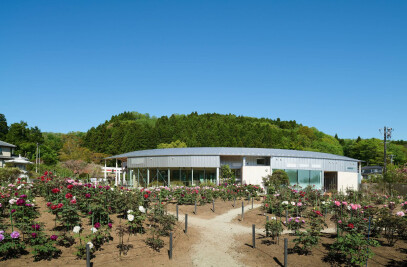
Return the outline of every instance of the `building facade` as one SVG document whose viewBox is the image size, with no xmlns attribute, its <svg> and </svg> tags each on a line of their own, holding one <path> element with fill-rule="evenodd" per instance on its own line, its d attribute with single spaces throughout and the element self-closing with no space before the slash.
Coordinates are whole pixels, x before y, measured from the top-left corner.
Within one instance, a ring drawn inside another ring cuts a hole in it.
<svg viewBox="0 0 407 267">
<path fill-rule="evenodd" d="M 128 186 L 143 187 L 158 185 L 184 184 L 189 186 L 209 182 L 220 184 L 220 169 L 222 165 L 227 165 L 235 172 L 236 180 L 244 184 L 262 184 L 262 178 L 270 174 L 275 170 L 285 170 L 289 176 L 290 184 L 305 187 L 309 185 L 319 189 L 327 189 L 344 190 L 348 188 L 358 189 L 361 178 L 361 166 L 359 160 L 331 154 L 315 152 L 278 149 L 252 148 L 212 147 L 199 147 L 195 148 L 176 148 L 136 151 L 110 157 L 106 159 L 116 159 L 116 168 L 121 161 L 122 177 L 117 171 L 116 178 L 116 184 L 124 184 Z"/>
<path fill-rule="evenodd" d="M 13 159 L 14 151 L 14 150 L 16 147 L 16 146 L 5 142 L 0 140 L 0 168 L 3 168 L 5 165 L 5 161 Z"/>
</svg>

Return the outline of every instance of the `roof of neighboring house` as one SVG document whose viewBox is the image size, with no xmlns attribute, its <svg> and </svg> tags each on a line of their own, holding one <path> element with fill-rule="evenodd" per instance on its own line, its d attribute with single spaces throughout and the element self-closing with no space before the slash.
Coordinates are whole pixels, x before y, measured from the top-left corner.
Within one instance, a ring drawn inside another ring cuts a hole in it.
<svg viewBox="0 0 407 267">
<path fill-rule="evenodd" d="M 114 159 L 136 157 L 161 156 L 259 156 L 282 157 L 312 158 L 329 159 L 336 160 L 355 161 L 360 162 L 360 160 L 355 159 L 343 156 L 325 153 L 309 151 L 304 151 L 281 149 L 257 148 L 226 147 L 190 147 L 188 148 L 179 148 L 157 149 L 135 151 L 109 157 L 106 159 Z"/>
<path fill-rule="evenodd" d="M 383 169 L 383 167 L 381 166 L 364 166 L 366 167 L 362 167 L 362 170 L 379 169 Z"/>
<path fill-rule="evenodd" d="M 15 148 L 17 146 L 14 145 L 0 140 L 0 146 L 7 147 L 11 147 Z"/>
</svg>

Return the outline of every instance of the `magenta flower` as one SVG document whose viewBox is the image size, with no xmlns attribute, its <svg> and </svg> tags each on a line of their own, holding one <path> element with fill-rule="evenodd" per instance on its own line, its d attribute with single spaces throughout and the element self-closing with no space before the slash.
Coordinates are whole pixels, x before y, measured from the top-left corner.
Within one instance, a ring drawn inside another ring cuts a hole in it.
<svg viewBox="0 0 407 267">
<path fill-rule="evenodd" d="M 108 227 L 111 228 L 112 228 L 112 223 L 108 223 Z"/>
<path fill-rule="evenodd" d="M 21 206 L 25 204 L 25 200 L 21 198 L 17 200 L 16 204 L 19 206 Z"/>
<path fill-rule="evenodd" d="M 100 223 L 98 222 L 94 224 L 94 227 L 97 229 L 101 228 L 100 227 Z"/>
<path fill-rule="evenodd" d="M 36 238 L 37 237 L 37 233 L 31 233 L 32 238 Z"/>
<path fill-rule="evenodd" d="M 51 234 L 50 239 L 54 241 L 57 240 L 58 236 L 56 235 L 52 235 Z"/>
<path fill-rule="evenodd" d="M 31 225 L 32 228 L 36 230 L 39 230 L 40 229 L 40 225 L 38 224 L 34 224 L 36 225 Z"/>
<path fill-rule="evenodd" d="M 11 238 L 16 239 L 18 239 L 20 237 L 20 233 L 18 231 L 14 231 L 10 234 Z"/>
</svg>

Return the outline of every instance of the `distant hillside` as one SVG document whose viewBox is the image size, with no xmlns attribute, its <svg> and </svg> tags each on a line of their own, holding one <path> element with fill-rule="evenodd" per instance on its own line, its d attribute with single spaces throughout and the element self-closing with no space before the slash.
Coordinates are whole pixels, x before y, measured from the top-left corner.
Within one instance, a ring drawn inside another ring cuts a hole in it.
<svg viewBox="0 0 407 267">
<path fill-rule="evenodd" d="M 338 139 L 312 128 L 299 124 L 295 121 L 286 121 L 231 115 L 213 114 L 199 114 L 195 112 L 188 115 L 179 115 L 175 114 L 169 117 L 165 116 L 158 118 L 135 112 L 125 112 L 113 117 L 108 121 L 90 129 L 83 138 L 83 145 L 94 151 L 109 154 L 117 154 L 137 150 L 157 148 L 158 144 L 174 142 L 178 140 L 185 143 L 189 147 L 215 147 L 219 146 L 232 147 L 252 147 L 292 149 L 317 151 L 343 155 L 344 151 Z"/>
</svg>

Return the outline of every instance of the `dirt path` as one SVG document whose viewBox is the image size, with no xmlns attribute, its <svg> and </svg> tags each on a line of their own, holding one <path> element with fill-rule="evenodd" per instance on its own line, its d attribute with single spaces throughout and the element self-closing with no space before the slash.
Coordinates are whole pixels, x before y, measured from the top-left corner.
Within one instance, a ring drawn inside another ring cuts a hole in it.
<svg viewBox="0 0 407 267">
<path fill-rule="evenodd" d="M 231 222 L 236 217 L 241 215 L 241 208 L 237 208 L 231 210 L 226 213 L 217 216 L 211 219 L 205 219 L 197 217 L 192 214 L 188 215 L 188 225 L 197 228 L 201 234 L 200 241 L 194 244 L 190 253 L 193 266 L 200 267 L 220 266 L 224 267 L 233 266 L 246 266 L 239 260 L 240 254 L 235 251 L 234 236 L 237 235 L 252 234 L 252 228 L 234 223 Z M 335 229 L 328 228 L 323 231 L 325 232 L 335 232 Z M 255 204 L 252 208 L 257 208 L 261 206 L 261 204 Z M 245 210 L 249 210 L 252 206 L 250 205 L 245 206 Z M 256 232 L 265 230 L 261 228 L 256 228 Z M 282 234 L 291 233 L 291 231 L 285 230 Z M 184 214 L 180 214 L 180 218 L 184 218 Z"/>
<path fill-rule="evenodd" d="M 192 247 L 191 254 L 191 258 L 193 265 L 199 267 L 203 266 L 207 267 L 212 266 L 220 266 L 224 267 L 231 266 L 245 266 L 240 263 L 238 259 L 239 255 L 234 251 L 233 236 L 234 235 L 251 233 L 251 229 L 252 228 L 231 223 L 232 219 L 241 214 L 241 208 L 237 208 L 229 211 L 212 219 L 204 219 L 196 217 L 193 215 L 188 215 L 188 225 L 198 228 L 202 238 Z M 260 207 L 262 205 L 257 203 L 254 208 Z M 244 210 L 248 210 L 251 205 L 247 205 Z"/>
</svg>

